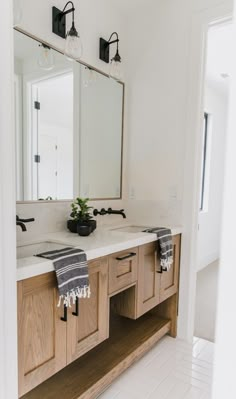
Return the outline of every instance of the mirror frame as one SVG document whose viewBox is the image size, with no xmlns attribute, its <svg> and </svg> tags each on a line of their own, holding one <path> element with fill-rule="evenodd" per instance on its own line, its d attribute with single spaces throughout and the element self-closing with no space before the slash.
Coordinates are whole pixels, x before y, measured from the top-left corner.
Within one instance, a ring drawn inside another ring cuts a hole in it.
<svg viewBox="0 0 236 399">
<path fill-rule="evenodd" d="M 125 89 L 125 83 L 122 81 L 118 81 L 117 83 L 123 85 L 123 95 L 122 108 L 121 141 L 121 155 L 120 178 L 120 196 L 111 198 L 89 198 L 90 201 L 107 201 L 122 200 L 123 196 L 123 166 L 124 158 L 123 160 L 124 152 L 123 146 L 124 144 L 124 121 Z M 59 49 L 55 46 L 46 41 L 41 39 L 19 27 L 15 26 L 13 29 L 34 40 L 40 43 L 48 46 L 52 49 L 63 55 L 65 54 Z M 16 201 L 16 204 L 39 204 L 44 203 L 48 204 L 53 203 L 64 203 L 62 202 L 69 203 L 75 199 L 71 199 L 55 200 L 34 200 L 20 201 Z M 75 59 L 73 60 L 77 62 L 84 66 L 86 66 L 98 73 L 109 78 L 110 78 L 108 74 L 89 64 L 85 62 L 80 60 Z"/>
</svg>

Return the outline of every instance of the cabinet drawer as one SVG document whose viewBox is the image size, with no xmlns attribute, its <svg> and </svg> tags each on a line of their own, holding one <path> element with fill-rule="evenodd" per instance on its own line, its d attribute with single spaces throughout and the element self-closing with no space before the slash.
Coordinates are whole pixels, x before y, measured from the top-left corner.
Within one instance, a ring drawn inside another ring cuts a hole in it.
<svg viewBox="0 0 236 399">
<path fill-rule="evenodd" d="M 132 248 L 128 250 L 113 254 L 113 255 L 109 256 L 109 294 L 113 293 L 137 281 L 137 275 L 138 253 L 138 247 Z"/>
</svg>

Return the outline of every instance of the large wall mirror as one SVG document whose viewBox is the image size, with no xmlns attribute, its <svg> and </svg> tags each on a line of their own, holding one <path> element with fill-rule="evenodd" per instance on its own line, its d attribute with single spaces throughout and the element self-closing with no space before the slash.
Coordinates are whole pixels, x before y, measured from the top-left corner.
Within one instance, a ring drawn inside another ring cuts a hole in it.
<svg viewBox="0 0 236 399">
<path fill-rule="evenodd" d="M 78 196 L 94 199 L 111 199 L 121 198 L 122 183 L 122 153 L 124 85 L 94 70 L 75 61 L 70 60 L 60 53 L 43 45 L 30 37 L 14 29 L 14 47 L 15 117 L 16 151 L 16 185 L 17 201 L 64 200 L 70 200 Z"/>
</svg>

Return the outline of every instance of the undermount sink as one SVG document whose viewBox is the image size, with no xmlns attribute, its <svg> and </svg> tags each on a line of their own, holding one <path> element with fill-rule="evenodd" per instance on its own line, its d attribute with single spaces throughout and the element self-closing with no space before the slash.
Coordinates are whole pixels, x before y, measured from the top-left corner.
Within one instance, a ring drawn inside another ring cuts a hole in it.
<svg viewBox="0 0 236 399">
<path fill-rule="evenodd" d="M 138 233 L 143 231 L 149 228 L 148 226 L 143 226 L 131 225 L 129 226 L 125 226 L 112 229 L 112 231 L 122 232 L 133 233 Z"/>
<path fill-rule="evenodd" d="M 21 245 L 17 247 L 17 259 L 25 258 L 33 256 L 44 252 L 62 249 L 68 246 L 68 245 L 59 244 L 54 242 L 46 241 L 43 241 L 35 243 L 26 245 Z"/>
</svg>

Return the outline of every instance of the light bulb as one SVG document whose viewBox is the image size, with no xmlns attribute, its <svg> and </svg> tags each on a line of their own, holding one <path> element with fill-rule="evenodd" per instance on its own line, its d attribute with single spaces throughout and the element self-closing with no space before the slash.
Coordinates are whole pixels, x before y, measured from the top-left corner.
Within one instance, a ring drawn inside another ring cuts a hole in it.
<svg viewBox="0 0 236 399">
<path fill-rule="evenodd" d="M 116 55 L 112 59 L 110 65 L 110 69 L 109 76 L 114 79 L 120 81 L 122 78 L 122 73 L 121 58 L 117 49 Z"/>
<path fill-rule="evenodd" d="M 96 83 L 97 79 L 97 75 L 96 71 L 95 71 L 89 67 L 85 67 L 84 78 L 84 86 L 87 87 L 88 87 L 93 84 Z"/>
<path fill-rule="evenodd" d="M 115 79 L 116 80 L 121 80 L 122 78 L 121 64 L 120 62 L 112 61 L 111 62 L 110 67 L 110 71 L 109 75 L 110 77 Z"/>
<path fill-rule="evenodd" d="M 15 26 L 19 25 L 22 19 L 23 13 L 23 11 L 22 0 L 14 0 L 13 5 L 13 25 Z"/>
<path fill-rule="evenodd" d="M 70 32 L 69 30 L 66 37 L 65 50 L 65 55 L 70 58 L 76 59 L 80 59 L 82 55 L 83 50 L 82 46 L 82 42 L 80 36 L 79 36 L 77 31 L 75 28 L 74 23 L 72 23 L 72 28 L 71 26 Z"/>
<path fill-rule="evenodd" d="M 43 44 L 39 45 L 39 52 L 38 63 L 39 67 L 45 70 L 49 70 L 53 69 L 54 65 L 54 59 L 52 51 L 49 46 L 47 46 Z"/>
</svg>

